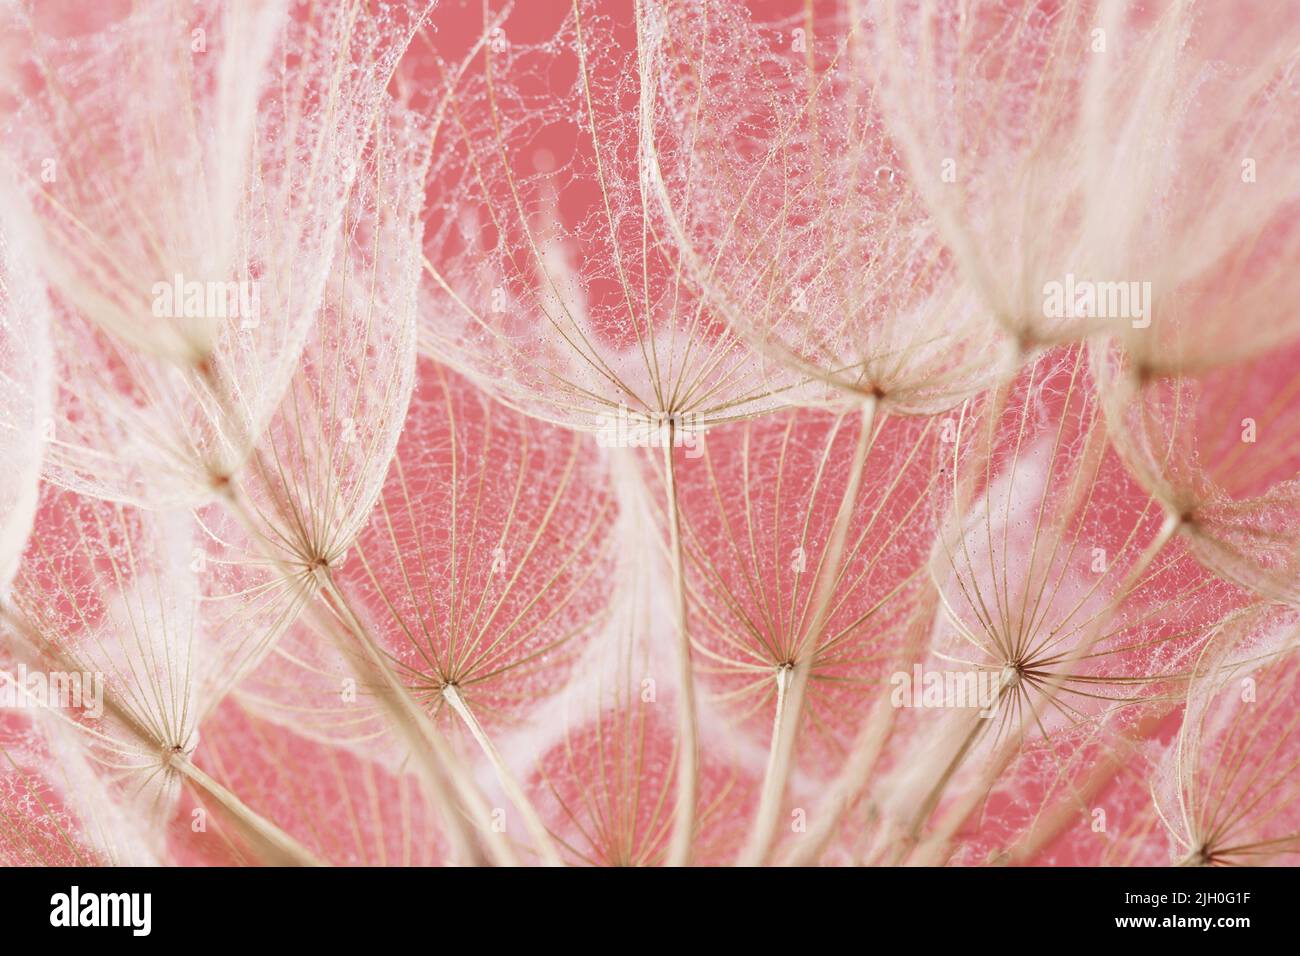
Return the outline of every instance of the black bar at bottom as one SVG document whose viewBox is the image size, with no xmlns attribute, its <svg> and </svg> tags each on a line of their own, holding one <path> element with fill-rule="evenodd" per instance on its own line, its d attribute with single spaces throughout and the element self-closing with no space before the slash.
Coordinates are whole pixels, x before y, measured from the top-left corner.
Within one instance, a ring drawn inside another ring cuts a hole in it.
<svg viewBox="0 0 1300 956">
<path fill-rule="evenodd" d="M 621 939 L 678 947 L 688 938 L 692 948 L 735 944 L 751 937 L 769 946 L 848 937 L 854 949 L 906 937 L 937 942 L 1050 939 L 1185 939 L 1192 934 L 1229 945 L 1243 934 L 1294 932 L 1300 912 L 1296 899 L 1296 871 L 1288 869 L 994 869 L 923 870 L 715 870 L 602 872 L 593 870 L 284 870 L 12 869 L 0 871 L 0 918 L 11 942 L 30 936 L 68 937 L 74 943 L 111 936 L 128 945 L 166 942 L 323 944 L 333 950 L 353 942 L 368 945 L 452 944 L 458 938 L 492 948 L 544 944 L 605 948 Z"/>
</svg>

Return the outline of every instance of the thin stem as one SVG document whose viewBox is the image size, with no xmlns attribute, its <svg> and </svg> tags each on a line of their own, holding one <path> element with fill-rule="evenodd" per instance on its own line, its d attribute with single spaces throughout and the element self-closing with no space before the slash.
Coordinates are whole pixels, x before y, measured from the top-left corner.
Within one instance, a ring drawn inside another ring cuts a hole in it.
<svg viewBox="0 0 1300 956">
<path fill-rule="evenodd" d="M 1162 525 L 1133 566 L 1129 568 L 1110 606 L 1112 610 L 1128 598 L 1150 566 L 1172 539 L 1174 535 L 1183 525 L 1184 521 L 1183 517 L 1167 509 Z M 1088 650 L 1096 640 L 1095 636 L 1088 644 Z M 1099 625 L 1096 630 L 1099 635 L 1104 629 Z"/>
<path fill-rule="evenodd" d="M 881 695 L 876 701 L 866 723 L 859 733 L 845 763 L 812 817 L 812 826 L 781 863 L 787 866 L 807 866 L 815 862 L 824 851 L 837 831 L 844 815 L 863 793 L 892 732 L 898 712 L 889 695 Z M 928 637 L 937 595 L 932 593 L 930 600 L 918 606 L 907 629 L 908 638 L 895 659 L 899 661 L 913 660 Z"/>
<path fill-rule="evenodd" d="M 873 395 L 864 400 L 861 410 L 860 429 L 847 481 L 837 512 L 830 539 L 822 561 L 813 603 L 814 613 L 807 631 L 807 638 L 802 642 L 801 655 L 810 657 L 815 654 L 828 620 L 833 602 L 835 585 L 839 579 L 845 542 L 860 489 L 866 461 L 873 437 L 873 429 L 879 402 Z"/>
<path fill-rule="evenodd" d="M 867 722 L 856 741 L 846 763 L 812 817 L 812 825 L 806 834 L 781 863 L 787 866 L 807 866 L 816 861 L 834 836 L 844 815 L 857 796 L 863 791 L 888 738 L 897 710 L 892 704 L 887 694 L 878 699 Z"/>
<path fill-rule="evenodd" d="M 178 755 L 170 761 L 170 767 L 184 777 L 196 789 L 216 801 L 245 837 L 259 847 L 259 856 L 271 865 L 286 866 L 321 866 L 325 864 L 290 835 L 252 810 L 231 791 L 195 765 L 186 756 Z"/>
<path fill-rule="evenodd" d="M 981 776 L 942 819 L 934 831 L 914 848 L 912 857 L 908 861 L 908 866 L 941 866 L 951 854 L 953 837 L 979 806 L 983 804 L 993 786 L 1019 750 L 1020 742 L 1014 736 L 1006 740 L 985 767 Z"/>
<path fill-rule="evenodd" d="M 859 433 L 846 484 L 837 511 L 827 548 L 820 563 L 812 604 L 813 612 L 803 640 L 797 643 L 794 662 L 780 665 L 777 672 L 778 689 L 777 710 L 769 758 L 761 791 L 759 806 L 746 846 L 739 859 L 740 866 L 758 866 L 765 862 L 774 839 L 781 808 L 794 760 L 794 753 L 806 698 L 806 688 L 831 611 L 849 527 L 860 490 L 867 457 L 871 444 L 878 399 L 870 395 L 862 405 Z"/>
<path fill-rule="evenodd" d="M 977 715 L 971 714 L 972 724 L 963 738 L 960 746 L 938 778 L 927 792 L 912 818 L 907 831 L 915 838 L 920 839 L 925 822 L 938 806 L 950 782 L 964 763 L 967 757 L 983 732 L 987 727 L 987 723 Z M 1002 688 L 999 684 L 995 706 L 1002 706 Z"/>
<path fill-rule="evenodd" d="M 231 791 L 192 764 L 187 755 L 178 753 L 170 756 L 166 765 L 182 774 L 196 787 L 216 800 L 228 813 L 231 820 L 247 839 L 260 860 L 268 865 L 319 866 L 321 862 L 283 830 L 248 807 Z M 41 646 L 65 670 L 81 670 L 80 664 L 64 655 L 61 649 L 41 639 L 24 618 L 0 603 L 0 619 L 9 624 L 16 639 L 8 647 L 19 659 L 33 667 L 40 667 L 42 658 Z M 142 748 L 164 746 L 112 693 L 105 695 L 105 708 Z M 81 730 L 86 729 L 55 709 L 55 716 Z"/>
<path fill-rule="evenodd" d="M 472 817 L 484 821 L 488 820 L 486 803 L 456 761 L 441 735 L 394 674 L 383 654 L 336 587 L 328 567 L 320 567 L 314 573 L 318 587 L 335 601 L 331 609 L 361 649 L 363 661 L 358 661 L 347 642 L 336 641 L 340 650 L 350 659 L 366 665 L 376 680 L 368 681 L 379 689 L 379 700 L 410 748 L 429 797 L 443 819 L 454 858 L 475 865 L 483 862 L 482 852 L 469 832 L 451 798 L 447 777 Z M 259 552 L 271 562 L 284 580 L 293 583 L 301 574 L 281 558 L 260 528 L 244 497 L 241 481 L 233 474 L 223 487 L 222 502 L 256 545 Z M 506 842 L 488 827 L 488 840 L 493 856 L 500 865 L 516 865 L 516 861 Z M 326 627 L 326 633 L 336 638 L 336 628 Z"/>
<path fill-rule="evenodd" d="M 378 681 L 379 697 L 405 737 L 431 790 L 431 795 L 446 818 L 450 831 L 463 828 L 448 791 L 453 788 L 472 818 L 485 824 L 491 817 L 485 800 L 459 766 L 450 748 L 423 708 L 415 701 L 389 665 L 382 650 L 363 626 L 336 585 L 327 567 L 316 570 L 316 578 L 333 611 L 354 639 L 369 669 Z M 480 827 L 488 836 L 489 851 L 498 865 L 517 866 L 518 862 L 505 839 L 490 827 Z M 467 833 L 451 834 L 464 858 L 477 861 L 479 855 Z"/>
<path fill-rule="evenodd" d="M 559 866 L 563 865 L 550 834 L 531 803 L 465 700 L 454 685 L 448 684 L 442 688 L 442 697 L 462 720 L 492 766 L 507 796 L 524 818 L 524 823 L 535 843 L 538 852 L 548 866 Z"/>
<path fill-rule="evenodd" d="M 1110 611 L 1099 618 L 1092 634 L 1083 641 L 1065 661 L 1065 666 L 1089 653 L 1104 633 L 1104 623 L 1119 605 L 1129 597 L 1153 562 L 1170 542 L 1183 524 L 1182 516 L 1168 511 L 1159 530 L 1127 573 L 1110 606 Z M 974 791 L 978 799 L 965 801 L 950 815 L 950 819 L 939 827 L 938 832 L 927 839 L 924 847 L 919 852 L 922 865 L 938 865 L 946 854 L 950 839 L 983 798 L 982 785 Z M 948 783 L 968 754 L 975 737 L 982 728 L 977 724 L 960 752 L 931 793 L 924 806 L 924 814 L 915 817 L 914 830 L 918 836 L 926 818 L 934 809 Z M 1047 703 L 1053 700 L 1066 678 L 1062 675 L 1041 684 L 1037 691 Z M 995 758 L 992 765 L 999 773 L 1011 759 L 1018 744 L 1012 739 Z M 1003 691 L 999 685 L 999 699 Z M 988 786 L 994 781 L 990 776 Z"/>
<path fill-rule="evenodd" d="M 664 461 L 668 514 L 670 526 L 670 558 L 672 567 L 674 607 L 678 635 L 677 650 L 678 678 L 678 740 L 680 749 L 673 828 L 666 860 L 669 866 L 687 866 L 690 862 L 694 837 L 698 780 L 698 729 L 690 637 L 688 633 L 684 557 L 681 536 L 680 507 L 673 455 L 676 422 L 669 418 L 664 444 Z"/>
<path fill-rule="evenodd" d="M 1183 525 L 1183 517 L 1166 510 L 1165 518 L 1156 534 L 1127 573 L 1112 603 L 1112 611 L 1126 600 L 1140 583 L 1141 578 Z M 950 851 L 950 840 L 983 799 L 984 783 L 974 793 L 959 805 L 919 852 L 919 865 L 939 865 Z M 1066 666 L 1090 652 L 1105 631 L 1100 622 L 1091 635 L 1078 646 L 1066 661 Z M 992 786 L 993 779 L 1014 756 L 1014 740 L 1010 740 L 993 762 L 992 775 L 986 774 L 988 786 Z M 1063 676 L 1039 686 L 1039 692 L 1047 702 L 1054 700 L 1064 680 Z M 957 768 L 954 764 L 941 782 L 940 792 L 933 793 L 936 805 L 942 788 Z M 965 760 L 967 748 L 963 748 L 957 762 Z M 924 818 L 918 817 L 917 828 L 924 822 Z"/>
<path fill-rule="evenodd" d="M 738 860 L 738 865 L 748 867 L 761 866 L 765 862 L 773 840 L 788 776 L 795 737 L 796 716 L 801 712 L 809 667 L 784 665 L 777 668 L 775 677 L 777 692 L 773 729 L 757 814 L 747 842 Z"/>
<path fill-rule="evenodd" d="M 357 660 L 354 646 L 337 635 L 337 629 L 329 626 L 322 627 L 346 658 L 361 666 L 366 665 L 373 679 L 367 680 L 367 674 L 357 674 L 362 680 L 377 687 L 380 702 L 411 750 L 427 793 L 443 820 L 454 858 L 475 865 L 483 862 L 482 853 L 465 827 L 460 814 L 450 797 L 446 777 L 450 775 L 458 792 L 466 792 L 472 785 L 458 783 L 464 776 L 449 762 L 450 752 L 432 726 L 426 728 L 417 714 L 424 715 L 389 668 L 383 655 L 335 587 L 329 568 L 317 568 L 314 577 L 323 594 L 334 593 L 337 606 L 326 605 L 345 627 L 361 650 L 363 660 Z M 232 478 L 224 488 L 222 498 L 227 509 L 256 544 L 258 551 L 271 562 L 284 580 L 292 583 L 301 575 L 279 556 L 260 530 L 236 480 Z M 507 848 L 499 859 L 509 860 Z"/>
</svg>

